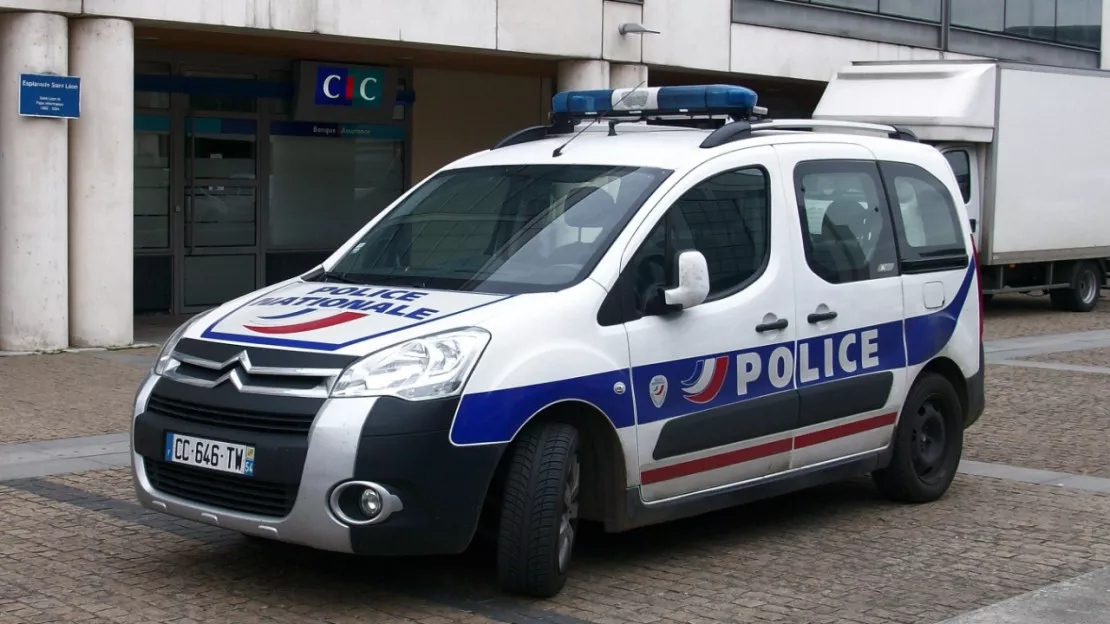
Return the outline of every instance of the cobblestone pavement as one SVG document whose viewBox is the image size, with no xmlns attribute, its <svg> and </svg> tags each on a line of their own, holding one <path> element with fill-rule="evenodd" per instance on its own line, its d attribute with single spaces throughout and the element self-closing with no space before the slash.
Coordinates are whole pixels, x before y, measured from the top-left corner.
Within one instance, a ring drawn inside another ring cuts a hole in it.
<svg viewBox="0 0 1110 624">
<path fill-rule="evenodd" d="M 489 548 L 477 546 L 463 556 L 402 559 L 359 559 L 252 541 L 230 532 L 146 512 L 136 505 L 127 469 L 109 469 L 0 483 L 0 624 L 43 622 L 153 623 L 304 622 L 585 624 L 738 622 L 928 624 L 1110 565 L 1110 494 L 960 474 L 946 498 L 930 505 L 904 506 L 881 501 L 867 479 L 838 484 L 696 518 L 609 537 L 585 530 L 576 552 L 576 569 L 566 590 L 551 601 L 528 601 L 501 596 L 494 586 L 494 564 Z M 1110 348 L 1022 357 L 1022 366 L 1003 363 L 988 366 L 987 412 L 967 436 L 965 459 L 1109 478 L 1110 375 L 1043 367 L 1069 364 L 1110 369 Z M 0 444 L 127 431 L 133 393 L 157 350 L 134 350 L 0 358 Z M 999 297 L 991 304 L 986 324 L 987 340 L 1110 328 L 1110 303 L 1087 315 L 1051 311 L 1044 300 L 1027 297 Z"/>
<path fill-rule="evenodd" d="M 111 351 L 94 351 L 41 355 L 0 357 L 0 443 L 24 442 L 121 432 L 129 427 L 133 399 L 139 383 L 157 352 L 154 347 Z"/>
<path fill-rule="evenodd" d="M 1081 474 L 1110 476 L 1110 376 L 1064 371 L 1019 367 L 997 364 L 988 366 L 986 377 L 986 409 L 979 422 L 966 432 L 964 457 L 968 459 Z M 1054 354 L 1046 357 L 1060 358 L 1070 354 Z"/>
<path fill-rule="evenodd" d="M 1097 367 L 1110 368 L 1110 348 L 1101 348 L 1070 352 L 1054 353 L 1029 357 L 1024 359 L 1032 361 L 1049 362 Z"/>
<path fill-rule="evenodd" d="M 1095 310 L 1089 313 L 1071 313 L 1055 311 L 1051 307 L 1047 296 L 1037 296 L 1021 294 L 996 295 L 987 306 L 987 313 L 984 325 L 984 336 L 986 340 L 1048 334 L 1066 333 L 1105 329 L 1110 329 L 1110 297 L 1103 296 Z"/>
<path fill-rule="evenodd" d="M 929 506 L 900 506 L 880 501 L 868 482 L 840 484 L 706 516 L 615 536 L 585 535 L 569 587 L 553 600 L 533 602 L 500 597 L 492 584 L 493 563 L 486 548 L 456 557 L 390 560 L 349 558 L 276 545 L 259 546 L 233 533 L 143 512 L 134 504 L 126 470 L 107 470 L 0 485 L 0 622 L 303 622 L 549 622 L 578 623 L 837 622 L 932 622 L 1105 566 L 1110 560 L 1109 496 L 960 476 L 947 497 Z"/>
</svg>

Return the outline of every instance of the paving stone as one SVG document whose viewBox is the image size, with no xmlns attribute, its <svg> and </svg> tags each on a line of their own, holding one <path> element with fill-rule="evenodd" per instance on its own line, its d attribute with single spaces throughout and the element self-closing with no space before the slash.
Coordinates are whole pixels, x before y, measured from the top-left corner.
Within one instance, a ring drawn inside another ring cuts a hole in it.
<svg viewBox="0 0 1110 624">
<path fill-rule="evenodd" d="M 1034 356 L 1022 359 L 1030 361 L 1062 363 L 1082 366 L 1101 367 L 1110 367 L 1110 348 L 1103 348 L 1099 349 L 1093 349 L 1060 353 L 1056 353 Z"/>
<path fill-rule="evenodd" d="M 225 530 L 205 527 L 182 539 L 180 523 L 135 507 L 127 470 L 105 470 L 46 479 L 40 496 L 24 489 L 0 487 L 1 586 L 15 578 L 21 589 L 0 595 L 16 600 L 20 610 L 0 603 L 0 617 L 26 620 L 66 608 L 112 622 L 335 621 L 450 623 L 506 621 L 541 622 L 536 613 L 559 614 L 569 623 L 658 624 L 673 622 L 852 622 L 871 623 L 934 622 L 1102 567 L 1110 552 L 1110 496 L 979 477 L 959 476 L 948 496 L 933 504 L 913 506 L 882 502 L 866 479 L 843 483 L 701 517 L 608 537 L 587 526 L 578 550 L 575 569 L 565 592 L 550 600 L 527 601 L 504 597 L 495 589 L 492 553 L 480 547 L 458 557 L 383 559 L 346 557 L 291 547 L 259 547 Z M 74 551 L 89 555 L 82 566 L 65 560 Z"/>
<path fill-rule="evenodd" d="M 1110 380 L 1106 376 L 1044 369 L 1022 368 L 998 364 L 988 366 L 986 376 L 986 408 L 982 417 L 966 434 L 964 458 L 972 460 L 1077 474 L 1110 477 L 1110 463 L 1106 459 L 1110 444 Z"/>
<path fill-rule="evenodd" d="M 156 355 L 156 349 L 131 349 L 123 351 L 70 353 L 0 357 L 0 415 L 0 444 L 46 440 L 123 432 L 129 428 L 134 395 L 148 367 L 112 359 L 112 354 L 119 353 L 151 359 Z"/>
<path fill-rule="evenodd" d="M 1047 296 L 1035 296 L 1020 294 L 996 295 L 987 306 L 984 322 L 984 337 L 988 340 L 1015 337 L 1110 329 L 1110 297 L 1103 296 L 1094 310 L 1088 313 L 1072 313 L 1053 310 Z"/>
</svg>

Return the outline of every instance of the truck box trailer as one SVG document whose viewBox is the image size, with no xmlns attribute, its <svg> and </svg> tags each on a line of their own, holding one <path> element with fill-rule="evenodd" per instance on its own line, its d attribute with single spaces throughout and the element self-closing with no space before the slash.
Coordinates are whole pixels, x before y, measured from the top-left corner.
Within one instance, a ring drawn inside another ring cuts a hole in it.
<svg viewBox="0 0 1110 624">
<path fill-rule="evenodd" d="M 814 118 L 889 124 L 909 130 L 944 153 L 957 176 L 979 250 L 984 296 L 1005 292 L 1048 293 L 1056 309 L 1088 312 L 1095 307 L 1107 275 L 1110 252 L 1110 85 L 1110 71 L 1072 69 L 994 61 L 961 61 L 857 62 L 838 71 L 828 85 L 814 113 Z"/>
</svg>

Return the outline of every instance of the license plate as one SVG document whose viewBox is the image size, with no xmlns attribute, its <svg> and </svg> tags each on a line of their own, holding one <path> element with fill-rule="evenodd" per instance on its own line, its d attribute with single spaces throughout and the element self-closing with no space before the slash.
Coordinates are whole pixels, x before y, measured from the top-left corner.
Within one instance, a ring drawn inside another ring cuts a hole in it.
<svg viewBox="0 0 1110 624">
<path fill-rule="evenodd" d="M 165 459 L 172 462 L 252 477 L 255 457 L 255 447 L 224 442 L 167 432 L 165 442 Z"/>
</svg>

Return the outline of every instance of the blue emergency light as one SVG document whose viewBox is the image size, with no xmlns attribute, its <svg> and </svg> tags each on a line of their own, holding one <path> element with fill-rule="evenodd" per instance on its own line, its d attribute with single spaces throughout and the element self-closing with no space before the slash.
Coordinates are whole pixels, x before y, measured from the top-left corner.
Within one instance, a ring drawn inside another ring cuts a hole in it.
<svg viewBox="0 0 1110 624">
<path fill-rule="evenodd" d="M 736 118 L 750 116 L 756 106 L 757 94 L 752 90 L 744 87 L 728 85 L 704 85 L 700 86 L 648 87 L 560 92 L 553 96 L 552 113 L 555 118 L 570 119 L 595 117 L 618 118 L 680 115 L 684 116 L 727 115 Z"/>
</svg>

